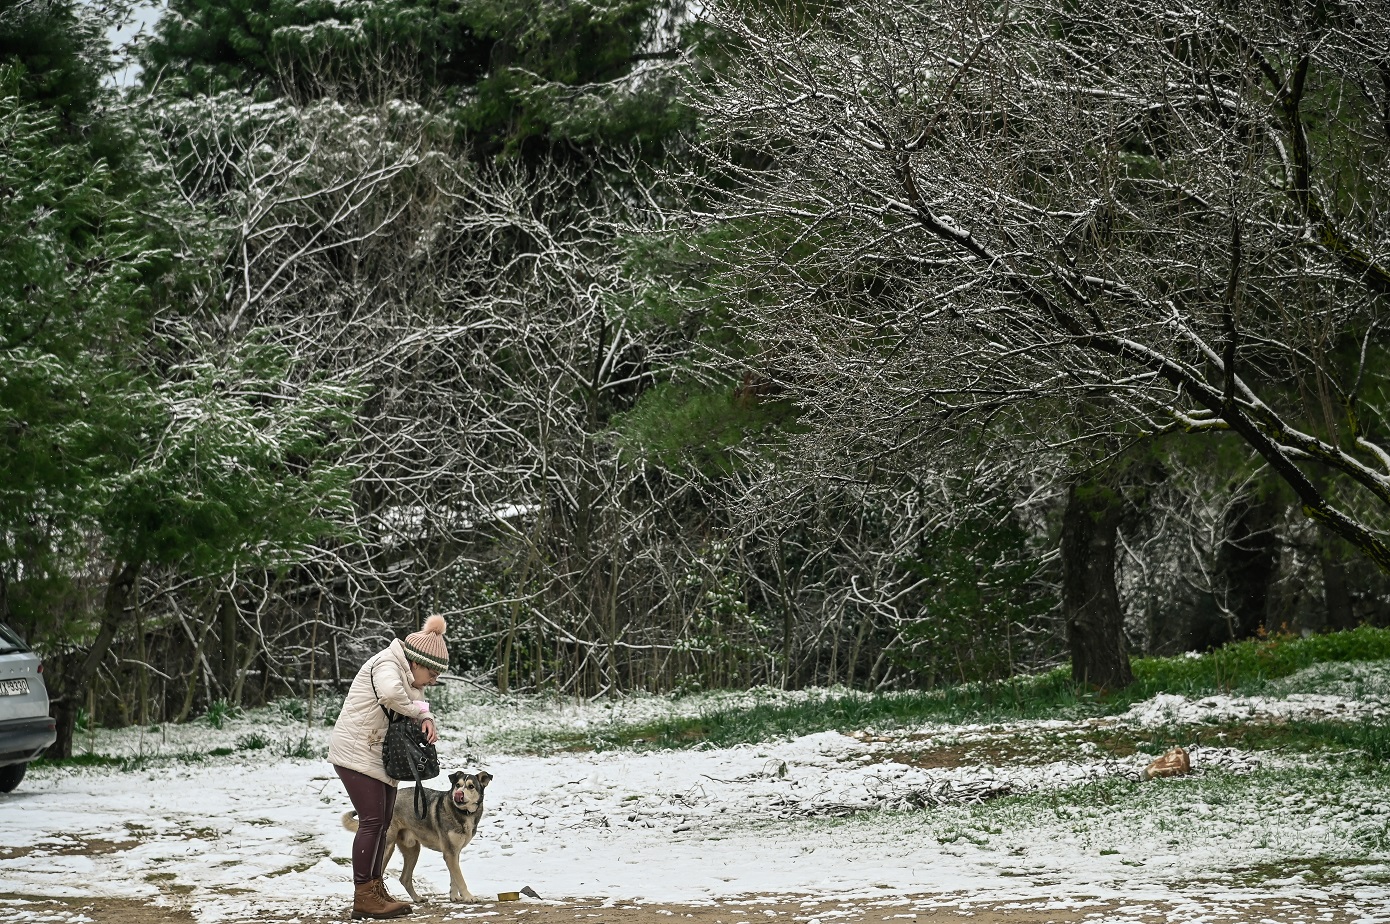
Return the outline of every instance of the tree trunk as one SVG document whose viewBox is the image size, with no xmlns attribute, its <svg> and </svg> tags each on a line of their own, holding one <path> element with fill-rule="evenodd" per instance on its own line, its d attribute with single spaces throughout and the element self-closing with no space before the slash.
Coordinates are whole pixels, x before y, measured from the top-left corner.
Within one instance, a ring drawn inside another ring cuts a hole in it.
<svg viewBox="0 0 1390 924">
<path fill-rule="evenodd" d="M 776 567 L 779 598 L 782 614 L 782 674 L 780 687 L 787 690 L 791 685 L 795 620 L 795 611 L 792 603 L 786 568 L 786 555 L 783 537 L 779 534 L 776 540 L 776 547 L 771 557 Z"/>
<path fill-rule="evenodd" d="M 72 745 L 79 702 L 71 696 L 63 696 L 51 700 L 51 709 L 55 723 L 57 738 L 44 755 L 47 759 L 63 759 L 72 757 Z M 90 716 L 88 721 L 95 721 Z"/>
<path fill-rule="evenodd" d="M 1218 555 L 1218 567 L 1223 577 L 1227 596 L 1226 605 L 1232 616 L 1226 640 L 1254 638 L 1266 624 L 1268 616 L 1268 590 L 1277 577 L 1280 551 L 1278 534 L 1274 531 L 1281 509 L 1273 499 L 1258 499 L 1243 497 L 1235 499 L 1226 518 L 1226 536 Z"/>
<path fill-rule="evenodd" d="M 510 692 L 511 679 L 510 668 L 516 636 L 520 620 L 520 610 L 527 591 L 533 567 L 537 561 L 537 551 L 542 540 L 540 525 L 542 519 L 538 514 L 535 534 L 527 538 L 527 548 L 526 555 L 514 593 L 515 597 L 509 607 L 509 624 L 501 647 L 496 682 L 499 692 L 505 694 Z"/>
<path fill-rule="evenodd" d="M 1073 681 L 1110 690 L 1122 689 L 1133 682 L 1115 579 L 1117 535 L 1124 504 L 1114 490 L 1092 482 L 1070 486 L 1061 534 L 1062 602 L 1072 660 Z"/>
<path fill-rule="evenodd" d="M 1330 631 L 1339 631 L 1354 628 L 1356 624 L 1349 588 L 1345 562 L 1340 554 L 1339 543 L 1334 539 L 1323 546 L 1319 556 L 1323 580 L 1325 611 L 1325 628 Z"/>
<path fill-rule="evenodd" d="M 64 659 L 61 671 L 55 673 L 57 695 L 50 700 L 56 725 L 57 739 L 45 754 L 49 759 L 65 759 L 72 756 L 72 743 L 78 709 L 99 666 L 117 636 L 132 602 L 141 566 L 141 562 L 124 562 L 116 565 L 108 581 L 98 635 L 91 646 L 81 658 Z M 92 715 L 88 721 L 96 721 Z"/>
<path fill-rule="evenodd" d="M 242 688 L 238 682 L 240 659 L 238 632 L 239 616 L 237 603 L 234 596 L 235 587 L 221 595 L 219 602 L 219 612 L 221 627 L 221 643 L 220 648 L 221 668 L 218 679 L 229 704 L 236 704 Z"/>
<path fill-rule="evenodd" d="M 150 675 L 149 666 L 150 660 L 143 617 L 138 592 L 138 581 L 132 588 L 131 601 L 134 618 L 137 659 L 141 662 L 136 674 L 138 722 L 143 727 L 148 727 L 150 723 Z"/>
<path fill-rule="evenodd" d="M 251 668 L 258 655 L 262 653 L 259 636 L 253 634 L 249 642 L 242 646 L 245 652 L 241 664 L 233 666 L 235 678 L 231 690 L 227 693 L 229 705 L 242 706 L 245 695 L 245 681 L 247 673 Z M 263 665 L 260 705 L 267 701 L 271 664 L 267 658 Z"/>
</svg>

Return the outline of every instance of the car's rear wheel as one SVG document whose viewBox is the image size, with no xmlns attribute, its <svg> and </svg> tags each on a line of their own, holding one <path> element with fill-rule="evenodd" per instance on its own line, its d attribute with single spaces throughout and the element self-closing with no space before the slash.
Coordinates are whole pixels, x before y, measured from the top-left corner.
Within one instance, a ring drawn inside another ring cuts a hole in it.
<svg viewBox="0 0 1390 924">
<path fill-rule="evenodd" d="M 0 767 L 0 793 L 7 793 L 12 791 L 17 787 L 24 777 L 27 769 L 27 763 L 19 763 Z"/>
</svg>

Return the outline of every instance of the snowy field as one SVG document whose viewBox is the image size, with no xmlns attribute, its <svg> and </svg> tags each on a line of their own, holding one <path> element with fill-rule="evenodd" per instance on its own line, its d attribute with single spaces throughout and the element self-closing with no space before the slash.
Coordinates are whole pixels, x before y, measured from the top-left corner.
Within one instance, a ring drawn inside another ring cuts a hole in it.
<svg viewBox="0 0 1390 924">
<path fill-rule="evenodd" d="M 1194 746 L 1192 777 L 1141 781 L 1138 773 L 1156 753 L 1104 758 L 1069 744 L 1048 758 L 920 762 L 909 755 L 938 744 L 1015 754 L 1030 741 L 1057 741 L 1089 727 L 1134 728 L 1296 718 L 1365 720 L 1390 716 L 1390 663 L 1324 666 L 1260 697 L 1158 698 L 1106 719 L 856 730 L 722 749 L 535 754 L 534 741 L 568 730 L 798 697 L 774 692 L 597 703 L 510 700 L 453 687 L 441 710 L 441 765 L 446 769 L 485 769 L 494 775 L 478 837 L 462 856 L 469 887 L 480 897 L 530 886 L 544 899 L 697 904 L 742 896 L 924 896 L 944 905 L 1031 903 L 1063 908 L 1160 905 L 1196 922 L 1255 899 L 1311 901 L 1343 921 L 1390 922 L 1390 797 L 1386 775 L 1341 757 Z M 25 897 L 120 897 L 189 909 L 200 922 L 342 917 L 350 890 L 350 835 L 339 822 L 351 805 L 323 758 L 287 757 L 307 732 L 312 753 L 326 752 L 328 729 L 272 707 L 223 722 L 83 735 L 76 751 L 141 758 L 135 771 L 99 767 L 32 770 L 18 790 L 0 799 L 0 900 L 6 922 L 81 921 Z M 424 894 L 444 903 L 449 879 L 439 856 L 426 850 L 415 877 Z M 1136 918 L 1097 913 L 1096 922 Z"/>
</svg>

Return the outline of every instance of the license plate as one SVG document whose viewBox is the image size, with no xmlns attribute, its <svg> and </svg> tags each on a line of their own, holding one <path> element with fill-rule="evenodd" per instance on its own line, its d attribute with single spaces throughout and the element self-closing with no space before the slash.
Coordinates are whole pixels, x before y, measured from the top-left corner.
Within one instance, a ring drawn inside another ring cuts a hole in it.
<svg viewBox="0 0 1390 924">
<path fill-rule="evenodd" d="M 0 695 L 24 695 L 29 693 L 29 686 L 27 678 L 9 679 L 0 682 Z"/>
</svg>

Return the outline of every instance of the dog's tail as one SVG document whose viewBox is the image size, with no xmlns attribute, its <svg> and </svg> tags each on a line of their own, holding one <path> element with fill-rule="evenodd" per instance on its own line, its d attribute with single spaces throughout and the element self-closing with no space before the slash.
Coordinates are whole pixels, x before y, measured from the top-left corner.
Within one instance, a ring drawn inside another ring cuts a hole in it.
<svg viewBox="0 0 1390 924">
<path fill-rule="evenodd" d="M 356 832 L 359 827 L 356 810 L 342 814 L 342 824 L 345 829 L 352 832 Z"/>
</svg>

